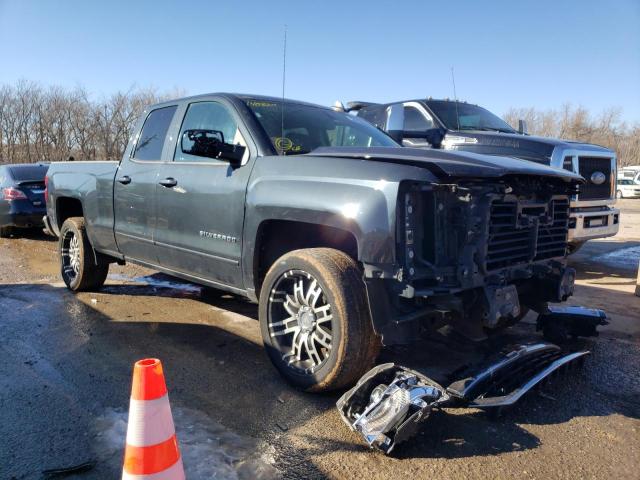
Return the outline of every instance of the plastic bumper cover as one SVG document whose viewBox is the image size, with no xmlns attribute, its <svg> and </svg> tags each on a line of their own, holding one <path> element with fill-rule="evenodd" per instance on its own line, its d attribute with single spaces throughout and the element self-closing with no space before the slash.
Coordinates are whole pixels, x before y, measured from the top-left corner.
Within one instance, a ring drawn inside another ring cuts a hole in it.
<svg viewBox="0 0 640 480">
<path fill-rule="evenodd" d="M 539 342 L 533 344 L 519 345 L 504 351 L 480 366 L 460 373 L 461 378 L 445 388 L 430 378 L 417 371 L 391 363 L 376 366 L 362 377 L 355 386 L 344 394 L 337 402 L 337 407 L 344 422 L 353 430 L 361 434 L 367 445 L 389 454 L 397 444 L 407 440 L 417 433 L 421 425 L 430 415 L 433 410 L 441 407 L 493 409 L 506 407 L 514 404 L 535 387 L 561 371 L 565 371 L 575 365 L 581 365 L 590 351 L 563 353 L 557 345 L 545 342 Z"/>
</svg>

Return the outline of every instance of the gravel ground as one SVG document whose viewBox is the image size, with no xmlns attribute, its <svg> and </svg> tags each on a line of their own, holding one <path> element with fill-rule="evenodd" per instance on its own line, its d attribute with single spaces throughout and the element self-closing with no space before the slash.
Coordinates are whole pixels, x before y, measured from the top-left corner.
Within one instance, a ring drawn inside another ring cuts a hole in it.
<svg viewBox="0 0 640 480">
<path fill-rule="evenodd" d="M 149 270 L 133 266 L 112 267 L 108 285 L 99 293 L 72 295 L 60 284 L 56 261 L 56 242 L 34 233 L 0 242 L 0 375 L 0 478 L 40 479 L 44 470 L 92 462 L 92 469 L 69 478 L 104 479 L 120 476 L 132 363 L 150 355 L 163 359 L 188 479 L 215 478 L 427 478 L 637 478 L 640 453 L 640 344 L 639 340 L 640 298 L 634 296 L 636 265 L 629 250 L 624 251 L 625 263 L 607 254 L 640 246 L 640 201 L 620 201 L 623 212 L 623 235 L 612 240 L 590 242 L 572 260 L 580 275 L 574 303 L 605 308 L 613 321 L 600 337 L 573 346 L 589 348 L 593 354 L 582 371 L 531 396 L 496 420 L 474 409 L 445 410 L 431 417 L 415 440 L 399 447 L 392 458 L 366 449 L 357 437 L 344 426 L 334 406 L 338 395 L 307 395 L 288 387 L 271 366 L 262 349 L 257 322 L 257 306 L 232 296 L 175 281 Z M 413 347 L 384 350 L 381 360 L 397 360 L 422 369 L 439 381 L 465 361 L 482 356 L 487 347 L 462 346 L 454 352 L 439 342 L 421 342 Z M 532 323 L 527 321 L 503 335 L 500 341 L 536 336 Z"/>
</svg>

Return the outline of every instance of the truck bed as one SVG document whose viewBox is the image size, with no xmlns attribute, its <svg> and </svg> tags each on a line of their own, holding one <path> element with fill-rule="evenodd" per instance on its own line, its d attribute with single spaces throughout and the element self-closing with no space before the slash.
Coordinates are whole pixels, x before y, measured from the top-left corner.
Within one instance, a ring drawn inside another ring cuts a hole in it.
<svg viewBox="0 0 640 480">
<path fill-rule="evenodd" d="M 75 161 L 73 162 L 56 162 L 52 163 L 47 174 L 48 184 L 47 212 L 54 233 L 58 236 L 62 221 L 56 218 L 56 211 L 60 210 L 56 204 L 59 198 L 80 200 L 83 210 L 83 215 L 88 226 L 87 232 L 92 243 L 95 248 L 102 251 L 117 251 L 114 234 L 113 187 L 114 179 L 119 161 Z"/>
</svg>

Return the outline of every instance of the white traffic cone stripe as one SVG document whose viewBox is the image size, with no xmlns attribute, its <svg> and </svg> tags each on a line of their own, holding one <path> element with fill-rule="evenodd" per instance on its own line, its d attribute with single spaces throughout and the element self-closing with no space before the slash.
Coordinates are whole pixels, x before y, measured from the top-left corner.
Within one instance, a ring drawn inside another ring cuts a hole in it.
<svg viewBox="0 0 640 480">
<path fill-rule="evenodd" d="M 180 458 L 174 465 L 161 472 L 150 474 L 138 475 L 130 474 L 123 470 L 122 480 L 185 480 L 184 470 L 183 468 L 182 459 Z"/>
<path fill-rule="evenodd" d="M 168 396 L 164 395 L 163 397 L 153 400 L 130 400 L 129 416 L 126 441 L 129 445 L 137 447 L 145 447 L 159 444 L 166 441 L 175 434 L 175 430 L 172 417 Z"/>
</svg>

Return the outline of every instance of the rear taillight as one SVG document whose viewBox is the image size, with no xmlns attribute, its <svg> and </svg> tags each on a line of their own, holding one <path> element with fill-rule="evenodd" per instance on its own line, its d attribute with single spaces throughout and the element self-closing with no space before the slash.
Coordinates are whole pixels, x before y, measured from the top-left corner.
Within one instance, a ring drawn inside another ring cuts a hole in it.
<svg viewBox="0 0 640 480">
<path fill-rule="evenodd" d="M 15 188 L 10 187 L 2 189 L 3 195 L 3 199 L 8 201 L 13 200 L 27 199 L 27 197 L 24 192 Z"/>
<path fill-rule="evenodd" d="M 45 176 L 44 181 L 45 188 L 44 190 L 44 194 L 45 204 L 46 204 L 48 197 L 48 178 L 49 177 Z"/>
</svg>

